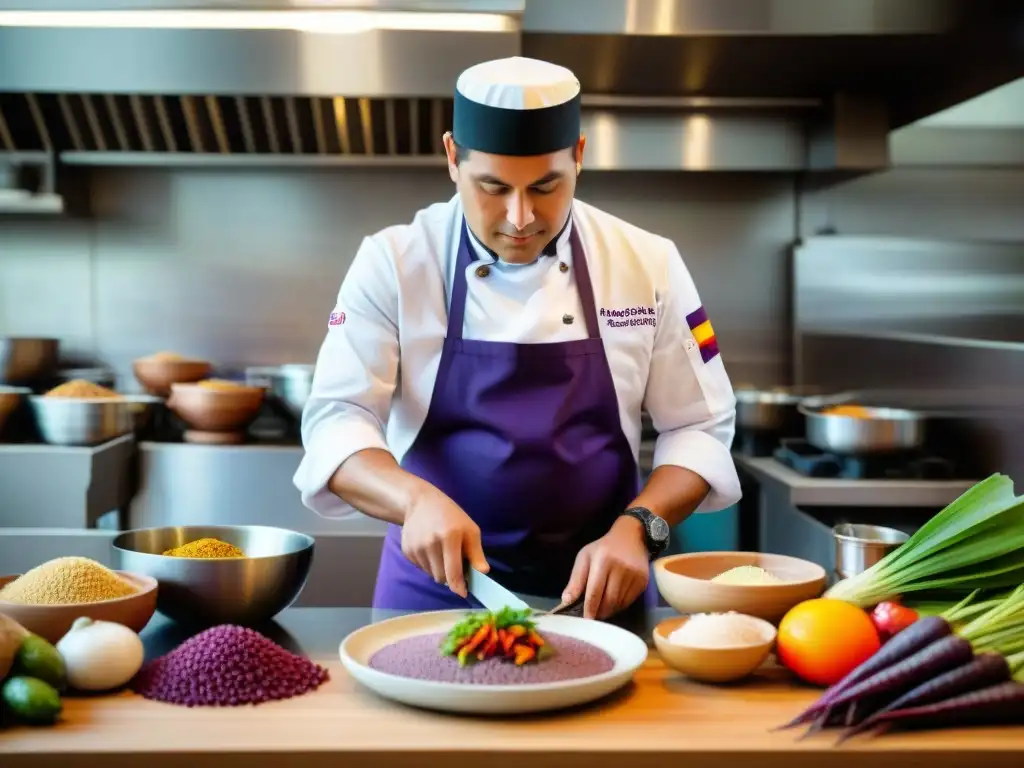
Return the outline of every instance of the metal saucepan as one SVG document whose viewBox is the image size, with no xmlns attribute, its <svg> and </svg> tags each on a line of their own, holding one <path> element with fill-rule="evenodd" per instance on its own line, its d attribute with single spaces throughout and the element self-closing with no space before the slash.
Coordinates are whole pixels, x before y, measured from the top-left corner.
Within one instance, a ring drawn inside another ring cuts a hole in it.
<svg viewBox="0 0 1024 768">
<path fill-rule="evenodd" d="M 263 367 L 253 367 L 246 369 L 246 383 L 266 387 L 276 399 L 282 403 L 293 417 L 300 418 L 306 402 L 310 394 L 315 366 L 311 364 L 286 364 L 281 366 Z"/>
<path fill-rule="evenodd" d="M 856 416 L 828 413 L 827 408 L 840 403 L 810 403 L 806 401 L 797 406 L 799 411 L 805 418 L 807 442 L 820 450 L 845 455 L 860 455 L 882 453 L 896 453 L 920 448 L 924 442 L 925 430 L 925 418 L 918 412 L 903 409 L 861 406 L 861 415 Z"/>
<path fill-rule="evenodd" d="M 860 574 L 877 563 L 908 540 L 909 536 L 900 530 L 872 525 L 852 524 L 839 524 L 832 529 L 835 546 L 835 573 L 840 580 Z"/>
<path fill-rule="evenodd" d="M 0 384 L 23 384 L 51 377 L 58 366 L 59 340 L 51 338 L 0 337 Z"/>
<path fill-rule="evenodd" d="M 736 403 L 736 423 L 739 428 L 761 431 L 777 431 L 791 425 L 797 415 L 797 407 L 807 396 L 817 393 L 807 389 L 791 387 L 781 387 L 768 390 L 746 387 L 740 387 L 735 390 Z"/>
</svg>

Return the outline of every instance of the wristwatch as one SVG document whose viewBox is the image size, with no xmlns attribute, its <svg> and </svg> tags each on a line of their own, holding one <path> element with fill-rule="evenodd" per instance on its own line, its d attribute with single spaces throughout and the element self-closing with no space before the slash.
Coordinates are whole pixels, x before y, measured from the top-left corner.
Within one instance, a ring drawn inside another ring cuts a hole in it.
<svg viewBox="0 0 1024 768">
<path fill-rule="evenodd" d="M 664 519 L 644 507 L 631 507 L 621 514 L 635 518 L 643 524 L 645 535 L 645 542 L 651 559 L 660 555 L 666 550 L 669 543 L 670 529 L 668 524 Z"/>
</svg>

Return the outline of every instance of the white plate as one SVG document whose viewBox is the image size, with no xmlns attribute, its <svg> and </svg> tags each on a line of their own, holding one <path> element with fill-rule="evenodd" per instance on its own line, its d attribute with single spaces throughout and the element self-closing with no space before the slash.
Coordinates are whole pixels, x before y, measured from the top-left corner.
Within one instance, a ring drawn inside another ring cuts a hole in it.
<svg viewBox="0 0 1024 768">
<path fill-rule="evenodd" d="M 647 659 L 648 647 L 641 638 L 628 631 L 606 623 L 565 616 L 540 616 L 535 619 L 540 633 L 553 632 L 584 641 L 609 653 L 616 665 L 607 672 L 580 679 L 546 683 L 502 685 L 464 684 L 419 680 L 378 671 L 369 666 L 369 660 L 376 651 L 394 642 L 416 635 L 449 631 L 467 612 L 459 610 L 413 614 L 390 619 L 364 627 L 352 633 L 340 645 L 340 657 L 347 671 L 360 683 L 382 696 L 416 707 L 452 712 L 476 714 L 520 714 L 553 710 L 591 702 L 609 694 L 629 683 L 634 673 Z"/>
</svg>

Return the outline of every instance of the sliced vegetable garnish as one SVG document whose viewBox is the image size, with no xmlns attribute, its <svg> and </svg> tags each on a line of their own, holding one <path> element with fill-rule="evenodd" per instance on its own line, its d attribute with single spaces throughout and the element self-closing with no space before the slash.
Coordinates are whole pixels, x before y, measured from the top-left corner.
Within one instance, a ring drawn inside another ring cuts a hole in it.
<svg viewBox="0 0 1024 768">
<path fill-rule="evenodd" d="M 825 595 L 867 607 L 908 593 L 926 590 L 992 588 L 1015 586 L 1024 582 L 1024 496 L 1015 496 L 1012 479 L 1002 474 L 994 474 L 971 488 L 928 521 L 905 543 L 870 568 L 833 586 Z"/>
<path fill-rule="evenodd" d="M 453 627 L 441 645 L 441 654 L 445 656 L 456 656 L 461 666 L 496 657 L 506 659 L 518 665 L 545 658 L 552 653 L 550 647 L 537 631 L 535 622 L 530 620 L 531 610 L 505 608 L 496 613 L 486 612 L 472 613 Z"/>
</svg>

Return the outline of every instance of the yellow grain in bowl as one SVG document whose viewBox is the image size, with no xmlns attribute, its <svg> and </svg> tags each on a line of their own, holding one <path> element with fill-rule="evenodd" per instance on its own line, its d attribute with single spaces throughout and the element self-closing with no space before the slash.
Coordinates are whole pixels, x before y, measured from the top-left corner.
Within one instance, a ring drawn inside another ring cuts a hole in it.
<svg viewBox="0 0 1024 768">
<path fill-rule="evenodd" d="M 245 554 L 242 550 L 233 545 L 214 538 L 202 538 L 165 551 L 162 555 L 173 557 L 211 559 L 238 558 L 244 558 Z"/>
<path fill-rule="evenodd" d="M 111 570 L 91 559 L 80 557 L 63 557 L 46 562 L 29 571 L 0 589 L 0 601 L 26 605 L 54 605 L 91 603 L 127 597 L 138 593 L 136 587 Z"/>
<path fill-rule="evenodd" d="M 74 399 L 121 399 L 122 395 L 110 389 L 90 381 L 82 379 L 74 379 L 63 383 L 45 393 L 46 397 Z"/>
<path fill-rule="evenodd" d="M 229 380 L 212 378 L 198 382 L 197 386 L 207 390 L 226 392 L 232 392 L 241 389 L 248 388 L 243 384 Z"/>
</svg>

